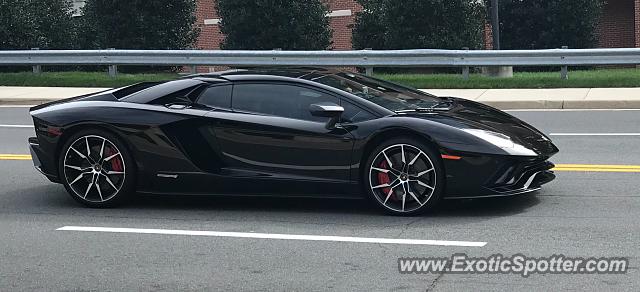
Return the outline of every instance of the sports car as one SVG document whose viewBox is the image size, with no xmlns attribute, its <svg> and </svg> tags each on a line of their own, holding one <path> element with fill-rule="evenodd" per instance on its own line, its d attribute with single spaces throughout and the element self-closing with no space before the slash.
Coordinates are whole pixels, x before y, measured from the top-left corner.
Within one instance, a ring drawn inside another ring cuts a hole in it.
<svg viewBox="0 0 640 292">
<path fill-rule="evenodd" d="M 316 68 L 273 68 L 269 69 L 242 69 L 195 75 L 164 82 L 143 83 L 40 105 L 30 109 L 37 135 L 28 139 L 35 167 L 53 182 L 62 183 L 73 199 L 89 207 L 110 207 L 120 204 L 137 193 L 184 195 L 200 195 L 293 196 L 367 198 L 383 211 L 398 215 L 413 215 L 431 209 L 442 199 L 452 199 L 509 196 L 533 192 L 554 179 L 553 164 L 547 160 L 559 151 L 548 137 L 523 121 L 489 106 L 460 98 L 435 96 L 418 90 L 359 74 L 339 70 Z"/>
</svg>

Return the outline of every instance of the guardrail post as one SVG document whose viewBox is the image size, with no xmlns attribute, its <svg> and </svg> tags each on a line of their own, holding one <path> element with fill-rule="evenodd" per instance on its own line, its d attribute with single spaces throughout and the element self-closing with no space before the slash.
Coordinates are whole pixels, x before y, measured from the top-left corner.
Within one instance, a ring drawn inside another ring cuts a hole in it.
<svg viewBox="0 0 640 292">
<path fill-rule="evenodd" d="M 374 68 L 370 66 L 366 66 L 368 67 L 365 67 L 365 75 L 368 76 L 373 76 L 373 74 Z M 368 51 L 374 50 L 371 48 L 366 48 L 363 50 Z M 365 58 L 366 59 L 367 59 L 366 55 Z"/>
<path fill-rule="evenodd" d="M 190 70 L 190 74 L 197 74 L 197 70 L 196 65 L 191 65 L 189 66 Z"/>
<path fill-rule="evenodd" d="M 117 70 L 117 65 L 109 65 L 108 69 L 108 73 L 110 77 L 114 78 L 117 77 L 118 69 Z M 108 50 L 115 50 L 115 48 L 108 48 Z"/>
<path fill-rule="evenodd" d="M 562 66 L 561 69 L 561 79 L 563 80 L 567 80 L 569 79 L 568 72 L 568 66 Z M 562 46 L 563 51 L 564 50 L 568 49 L 568 46 Z M 564 59 L 564 55 L 562 58 Z"/>
<path fill-rule="evenodd" d="M 42 69 L 41 65 L 34 65 L 33 67 L 32 65 L 32 70 L 33 74 L 40 74 L 42 73 Z M 39 50 L 39 48 L 31 48 L 31 50 Z"/>
<path fill-rule="evenodd" d="M 108 73 L 110 77 L 114 78 L 117 77 L 117 65 L 109 65 Z"/>
<path fill-rule="evenodd" d="M 365 75 L 368 76 L 373 76 L 373 67 L 365 67 Z"/>
<path fill-rule="evenodd" d="M 462 68 L 462 74 L 463 80 L 469 80 L 470 78 L 470 67 L 468 66 L 466 66 Z"/>
<path fill-rule="evenodd" d="M 464 66 L 462 69 L 462 74 L 463 80 L 469 80 L 470 76 L 470 67 L 468 66 Z M 470 50 L 469 49 L 468 47 L 463 47 L 462 49 L 466 51 Z M 464 57 L 463 58 L 464 60 Z"/>
</svg>

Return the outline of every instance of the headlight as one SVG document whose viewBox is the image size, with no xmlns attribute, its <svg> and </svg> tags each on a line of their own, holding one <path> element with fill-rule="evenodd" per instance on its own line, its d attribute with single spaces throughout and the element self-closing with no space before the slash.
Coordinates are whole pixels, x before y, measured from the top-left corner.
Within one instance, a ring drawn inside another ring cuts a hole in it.
<svg viewBox="0 0 640 292">
<path fill-rule="evenodd" d="M 498 147 L 503 149 L 509 153 L 513 155 L 530 156 L 537 156 L 537 153 L 532 150 L 525 147 L 519 144 L 514 143 L 509 136 L 499 133 L 491 131 L 476 129 L 462 129 L 466 132 L 492 144 Z"/>
<path fill-rule="evenodd" d="M 514 148 L 515 144 L 511 139 L 511 138 L 503 134 L 495 132 L 477 129 L 464 129 L 464 131 L 486 141 L 498 147 L 503 148 Z"/>
</svg>

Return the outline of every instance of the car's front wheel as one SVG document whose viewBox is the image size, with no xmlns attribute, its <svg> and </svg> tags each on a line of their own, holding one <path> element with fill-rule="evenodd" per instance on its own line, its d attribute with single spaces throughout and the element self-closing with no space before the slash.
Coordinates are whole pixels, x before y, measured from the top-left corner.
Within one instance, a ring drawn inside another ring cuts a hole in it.
<svg viewBox="0 0 640 292">
<path fill-rule="evenodd" d="M 126 199 L 134 189 L 134 164 L 126 147 L 116 136 L 108 132 L 100 130 L 87 130 L 78 132 L 68 139 L 62 149 L 59 161 L 59 171 L 62 182 L 70 195 L 77 201 L 89 207 L 112 207 Z"/>
<path fill-rule="evenodd" d="M 396 215 L 414 215 L 422 213 L 436 204 L 441 196 L 444 184 L 444 172 L 441 160 L 437 152 L 423 143 L 410 138 L 397 138 L 385 142 L 379 145 L 372 151 L 366 164 L 365 176 L 365 187 L 371 200 L 386 212 Z"/>
</svg>

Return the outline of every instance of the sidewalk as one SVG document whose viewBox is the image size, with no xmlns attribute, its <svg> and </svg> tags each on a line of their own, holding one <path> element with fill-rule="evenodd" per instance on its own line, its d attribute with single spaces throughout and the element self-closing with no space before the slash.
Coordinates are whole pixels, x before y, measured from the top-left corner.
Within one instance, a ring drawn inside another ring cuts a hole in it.
<svg viewBox="0 0 640 292">
<path fill-rule="evenodd" d="M 575 89 L 424 89 L 428 92 L 440 96 L 454 96 L 473 100 L 494 106 L 501 109 L 589 109 L 593 108 L 608 109 L 640 109 L 640 88 L 577 88 Z M 34 105 L 65 98 L 101 91 L 108 88 L 74 88 L 52 87 L 8 87 L 0 86 L 0 105 Z"/>
<path fill-rule="evenodd" d="M 102 91 L 109 88 L 86 88 L 64 87 L 20 87 L 0 86 L 0 105 L 36 105 L 57 100 Z"/>
<path fill-rule="evenodd" d="M 640 109 L 640 88 L 572 88 L 568 89 L 450 89 L 426 89 L 427 92 L 440 96 L 454 96 L 474 100 L 483 103 L 488 104 L 501 109 Z"/>
</svg>

